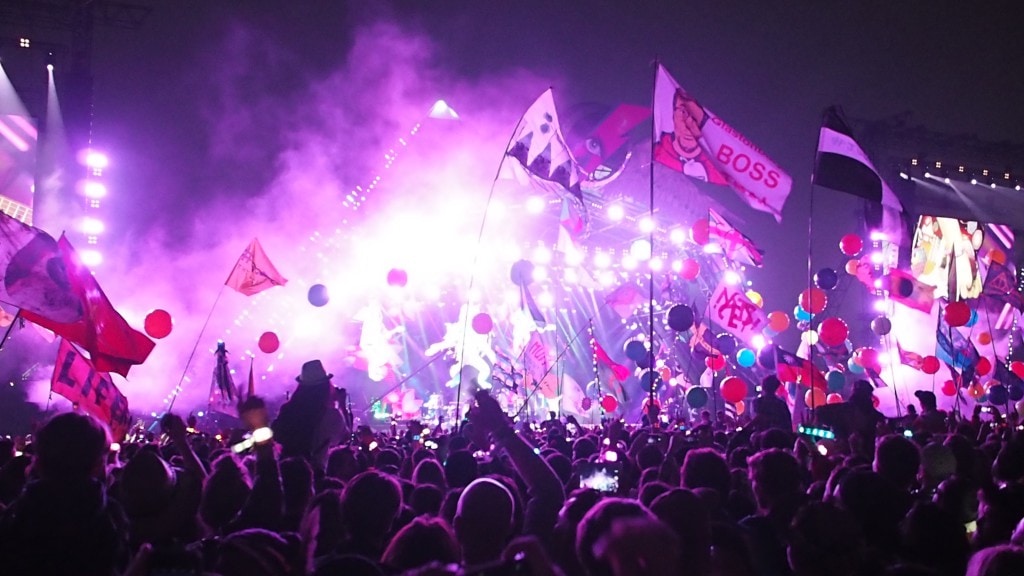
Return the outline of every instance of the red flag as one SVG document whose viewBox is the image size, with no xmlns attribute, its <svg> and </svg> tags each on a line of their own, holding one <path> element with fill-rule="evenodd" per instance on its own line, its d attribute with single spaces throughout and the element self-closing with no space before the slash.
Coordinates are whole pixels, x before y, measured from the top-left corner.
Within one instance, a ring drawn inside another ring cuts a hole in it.
<svg viewBox="0 0 1024 576">
<path fill-rule="evenodd" d="M 51 382 L 51 390 L 61 395 L 86 412 L 109 425 L 114 441 L 121 441 L 131 426 L 131 418 L 126 397 L 119 391 L 108 375 L 97 371 L 89 360 L 81 355 L 68 341 L 62 339 L 60 344 Z"/>
<path fill-rule="evenodd" d="M 256 238 L 254 238 L 238 259 L 225 284 L 235 290 L 245 295 L 250 296 L 276 286 L 283 286 L 288 282 L 276 269 L 267 256 Z"/>
<path fill-rule="evenodd" d="M 62 323 L 27 310 L 22 311 L 23 317 L 83 347 L 89 353 L 91 361 L 98 372 L 114 372 L 126 377 L 131 366 L 143 363 L 156 345 L 148 337 L 132 328 L 113 307 L 89 270 L 82 263 L 66 237 L 62 235 L 58 242 L 62 264 L 67 272 L 67 279 L 71 292 L 79 299 L 83 314 L 80 320 L 69 323 Z"/>
<path fill-rule="evenodd" d="M 595 355 L 598 361 L 611 369 L 616 378 L 620 381 L 624 381 L 628 378 L 630 371 L 628 367 L 617 363 L 611 359 L 609 355 L 596 339 L 591 339 Z"/>
<path fill-rule="evenodd" d="M 776 368 L 778 378 L 783 382 L 794 382 L 806 386 L 823 389 L 827 389 L 827 381 L 822 373 L 808 360 L 800 357 L 790 352 L 785 351 L 780 348 L 776 348 Z"/>
</svg>

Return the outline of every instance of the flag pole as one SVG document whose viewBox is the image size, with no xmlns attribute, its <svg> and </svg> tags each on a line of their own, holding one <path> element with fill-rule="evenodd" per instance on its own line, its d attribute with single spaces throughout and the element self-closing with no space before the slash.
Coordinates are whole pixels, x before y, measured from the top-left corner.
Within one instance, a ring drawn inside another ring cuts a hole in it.
<svg viewBox="0 0 1024 576">
<path fill-rule="evenodd" d="M 0 340 L 0 350 L 2 350 L 8 339 L 16 323 L 20 318 L 21 309 L 19 308 L 16 313 L 12 318 L 11 322 L 8 326 L 3 336 Z"/>
<path fill-rule="evenodd" d="M 466 317 L 463 321 L 463 330 L 461 346 L 459 357 L 459 377 L 457 389 L 455 417 L 456 417 L 455 429 L 460 431 L 462 422 L 461 411 L 461 399 L 462 393 L 465 343 L 469 324 L 469 315 L 468 301 L 471 296 L 475 281 L 476 268 L 479 256 L 479 252 L 490 206 L 493 198 L 497 181 L 501 175 L 501 171 L 511 145 L 523 122 L 524 117 L 520 116 L 506 144 L 503 155 L 491 184 L 481 223 L 479 229 L 471 267 L 471 272 L 467 294 L 467 310 Z"/>
<path fill-rule="evenodd" d="M 170 412 L 179 393 L 184 379 L 197 351 L 199 344 L 211 318 L 214 310 L 226 286 L 226 283 L 221 285 L 220 289 L 217 294 L 202 327 L 191 352 L 187 360 L 185 367 L 165 412 Z M 212 397 L 212 383 L 210 396 Z"/>
<path fill-rule="evenodd" d="M 651 133 L 652 137 L 650 150 L 651 154 L 649 165 L 649 218 L 651 222 L 651 229 L 649 233 L 650 257 L 648 261 L 649 301 L 648 318 L 649 322 L 648 379 L 649 383 L 647 416 L 652 430 L 658 429 L 658 422 L 651 418 L 652 410 L 655 402 L 654 355 L 655 337 L 654 312 L 654 270 L 649 261 L 655 255 L 654 246 L 655 231 L 654 218 L 655 192 L 654 181 L 654 146 L 658 142 L 657 125 L 655 121 L 656 101 L 657 96 L 656 91 L 660 63 L 656 54 L 654 60 L 651 96 L 652 108 Z"/>
</svg>

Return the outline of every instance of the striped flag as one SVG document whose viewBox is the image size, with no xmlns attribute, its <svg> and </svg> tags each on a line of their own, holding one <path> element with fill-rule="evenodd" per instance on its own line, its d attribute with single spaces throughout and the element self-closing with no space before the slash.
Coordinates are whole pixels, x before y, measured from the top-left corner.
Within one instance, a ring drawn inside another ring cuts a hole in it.
<svg viewBox="0 0 1024 576">
<path fill-rule="evenodd" d="M 901 347 L 898 341 L 896 341 L 896 346 L 901 364 L 908 366 L 919 371 L 923 371 L 923 363 L 924 357 L 920 354 L 911 351 L 905 350 Z"/>
</svg>

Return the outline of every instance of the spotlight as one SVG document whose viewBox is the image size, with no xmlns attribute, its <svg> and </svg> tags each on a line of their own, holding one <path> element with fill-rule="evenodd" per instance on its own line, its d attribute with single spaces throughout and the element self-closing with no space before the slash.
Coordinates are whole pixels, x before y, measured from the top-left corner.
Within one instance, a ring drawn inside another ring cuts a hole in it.
<svg viewBox="0 0 1024 576">
<path fill-rule="evenodd" d="M 594 257 L 594 263 L 596 267 L 601 268 L 607 268 L 611 265 L 611 260 L 610 256 L 606 253 L 601 252 L 597 252 Z"/>
<path fill-rule="evenodd" d="M 741 277 L 736 271 L 732 270 L 727 270 L 724 274 L 724 278 L 725 282 L 731 285 L 738 285 L 741 281 Z"/>
<path fill-rule="evenodd" d="M 657 272 L 663 270 L 663 262 L 661 258 L 655 257 L 650 259 L 649 264 L 651 270 Z"/>
<path fill-rule="evenodd" d="M 978 182 L 976 178 L 971 178 L 970 183 L 973 185 L 977 185 Z"/>
<path fill-rule="evenodd" d="M 670 240 L 673 244 L 680 245 L 684 243 L 687 235 L 686 231 L 680 228 L 673 228 L 670 233 Z"/>
<path fill-rule="evenodd" d="M 649 233 L 655 229 L 655 223 L 653 219 L 649 217 L 645 217 L 640 220 L 639 225 L 640 230 L 645 233 Z"/>
<path fill-rule="evenodd" d="M 81 221 L 81 231 L 88 235 L 95 235 L 103 233 L 105 229 L 104 223 L 96 218 L 86 217 Z"/>
<path fill-rule="evenodd" d="M 905 172 L 904 171 L 900 171 L 899 173 L 899 177 L 905 180 L 909 180 L 910 179 L 909 175 Z"/>
<path fill-rule="evenodd" d="M 532 257 L 532 261 L 536 264 L 547 264 L 551 262 L 552 256 L 550 249 L 545 246 L 538 246 L 533 250 Z"/>
<path fill-rule="evenodd" d="M 535 266 L 532 272 L 532 277 L 534 281 L 539 282 L 543 282 L 547 280 L 549 276 L 547 268 L 543 266 Z"/>
<path fill-rule="evenodd" d="M 81 250 L 79 253 L 82 264 L 88 267 L 94 267 L 99 265 L 103 262 L 102 254 L 96 250 Z"/>
<path fill-rule="evenodd" d="M 645 239 L 638 239 L 632 243 L 629 251 L 631 256 L 637 260 L 641 261 L 645 261 L 650 259 L 652 255 L 652 248 L 650 242 Z"/>
<path fill-rule="evenodd" d="M 104 198 L 107 193 L 107 188 L 103 183 L 93 180 L 85 181 L 83 188 L 83 192 L 86 197 L 94 199 Z"/>
<path fill-rule="evenodd" d="M 543 198 L 536 196 L 532 196 L 528 198 L 526 206 L 528 212 L 533 214 L 537 214 L 542 213 L 544 209 L 546 204 Z"/>
<path fill-rule="evenodd" d="M 109 159 L 104 153 L 92 150 L 88 150 L 84 152 L 83 163 L 88 167 L 94 169 L 99 169 L 101 170 L 107 167 L 109 163 Z"/>
<path fill-rule="evenodd" d="M 621 263 L 622 267 L 627 270 L 634 270 L 637 266 L 637 261 L 631 254 L 627 254 L 623 256 Z"/>
<path fill-rule="evenodd" d="M 30 39 L 26 37 L 21 37 L 23 38 L 19 38 L 19 47 L 22 48 L 31 48 L 31 41 Z"/>
<path fill-rule="evenodd" d="M 924 176 L 927 180 L 927 178 L 931 178 L 932 176 L 930 172 L 926 171 L 925 173 L 924 171 Z"/>
<path fill-rule="evenodd" d="M 608 207 L 607 212 L 608 218 L 613 221 L 621 221 L 624 216 L 624 210 L 622 206 L 618 204 L 613 204 Z"/>
</svg>

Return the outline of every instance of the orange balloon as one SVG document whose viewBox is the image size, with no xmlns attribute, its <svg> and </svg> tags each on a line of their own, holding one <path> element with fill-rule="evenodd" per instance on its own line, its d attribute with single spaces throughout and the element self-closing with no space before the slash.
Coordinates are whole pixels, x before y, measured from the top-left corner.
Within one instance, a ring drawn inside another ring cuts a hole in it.
<svg viewBox="0 0 1024 576">
<path fill-rule="evenodd" d="M 988 332 L 980 332 L 977 338 L 978 344 L 983 346 L 991 344 L 992 340 L 992 335 Z"/>
<path fill-rule="evenodd" d="M 672 375 L 671 369 L 666 366 L 662 366 L 658 371 L 658 373 L 661 378 L 662 382 L 667 384 L 670 379 L 671 379 Z"/>
<path fill-rule="evenodd" d="M 985 389 L 980 383 L 976 383 L 969 386 L 967 390 L 968 396 L 976 400 L 985 394 Z"/>
<path fill-rule="evenodd" d="M 778 333 L 785 331 L 790 325 L 790 318 L 784 311 L 774 311 L 768 314 L 769 328 Z"/>
<path fill-rule="evenodd" d="M 859 265 L 860 264 L 859 259 L 854 258 L 847 261 L 845 267 L 845 271 L 850 275 L 856 276 Z"/>
<path fill-rule="evenodd" d="M 992 248 L 994 249 L 989 250 L 988 255 L 990 262 L 1001 264 L 1005 264 L 1006 260 L 1006 254 L 1001 250 L 997 248 Z"/>
<path fill-rule="evenodd" d="M 805 393 L 804 401 L 807 406 L 813 409 L 821 406 L 826 403 L 826 394 L 819 388 L 810 388 Z"/>
</svg>

